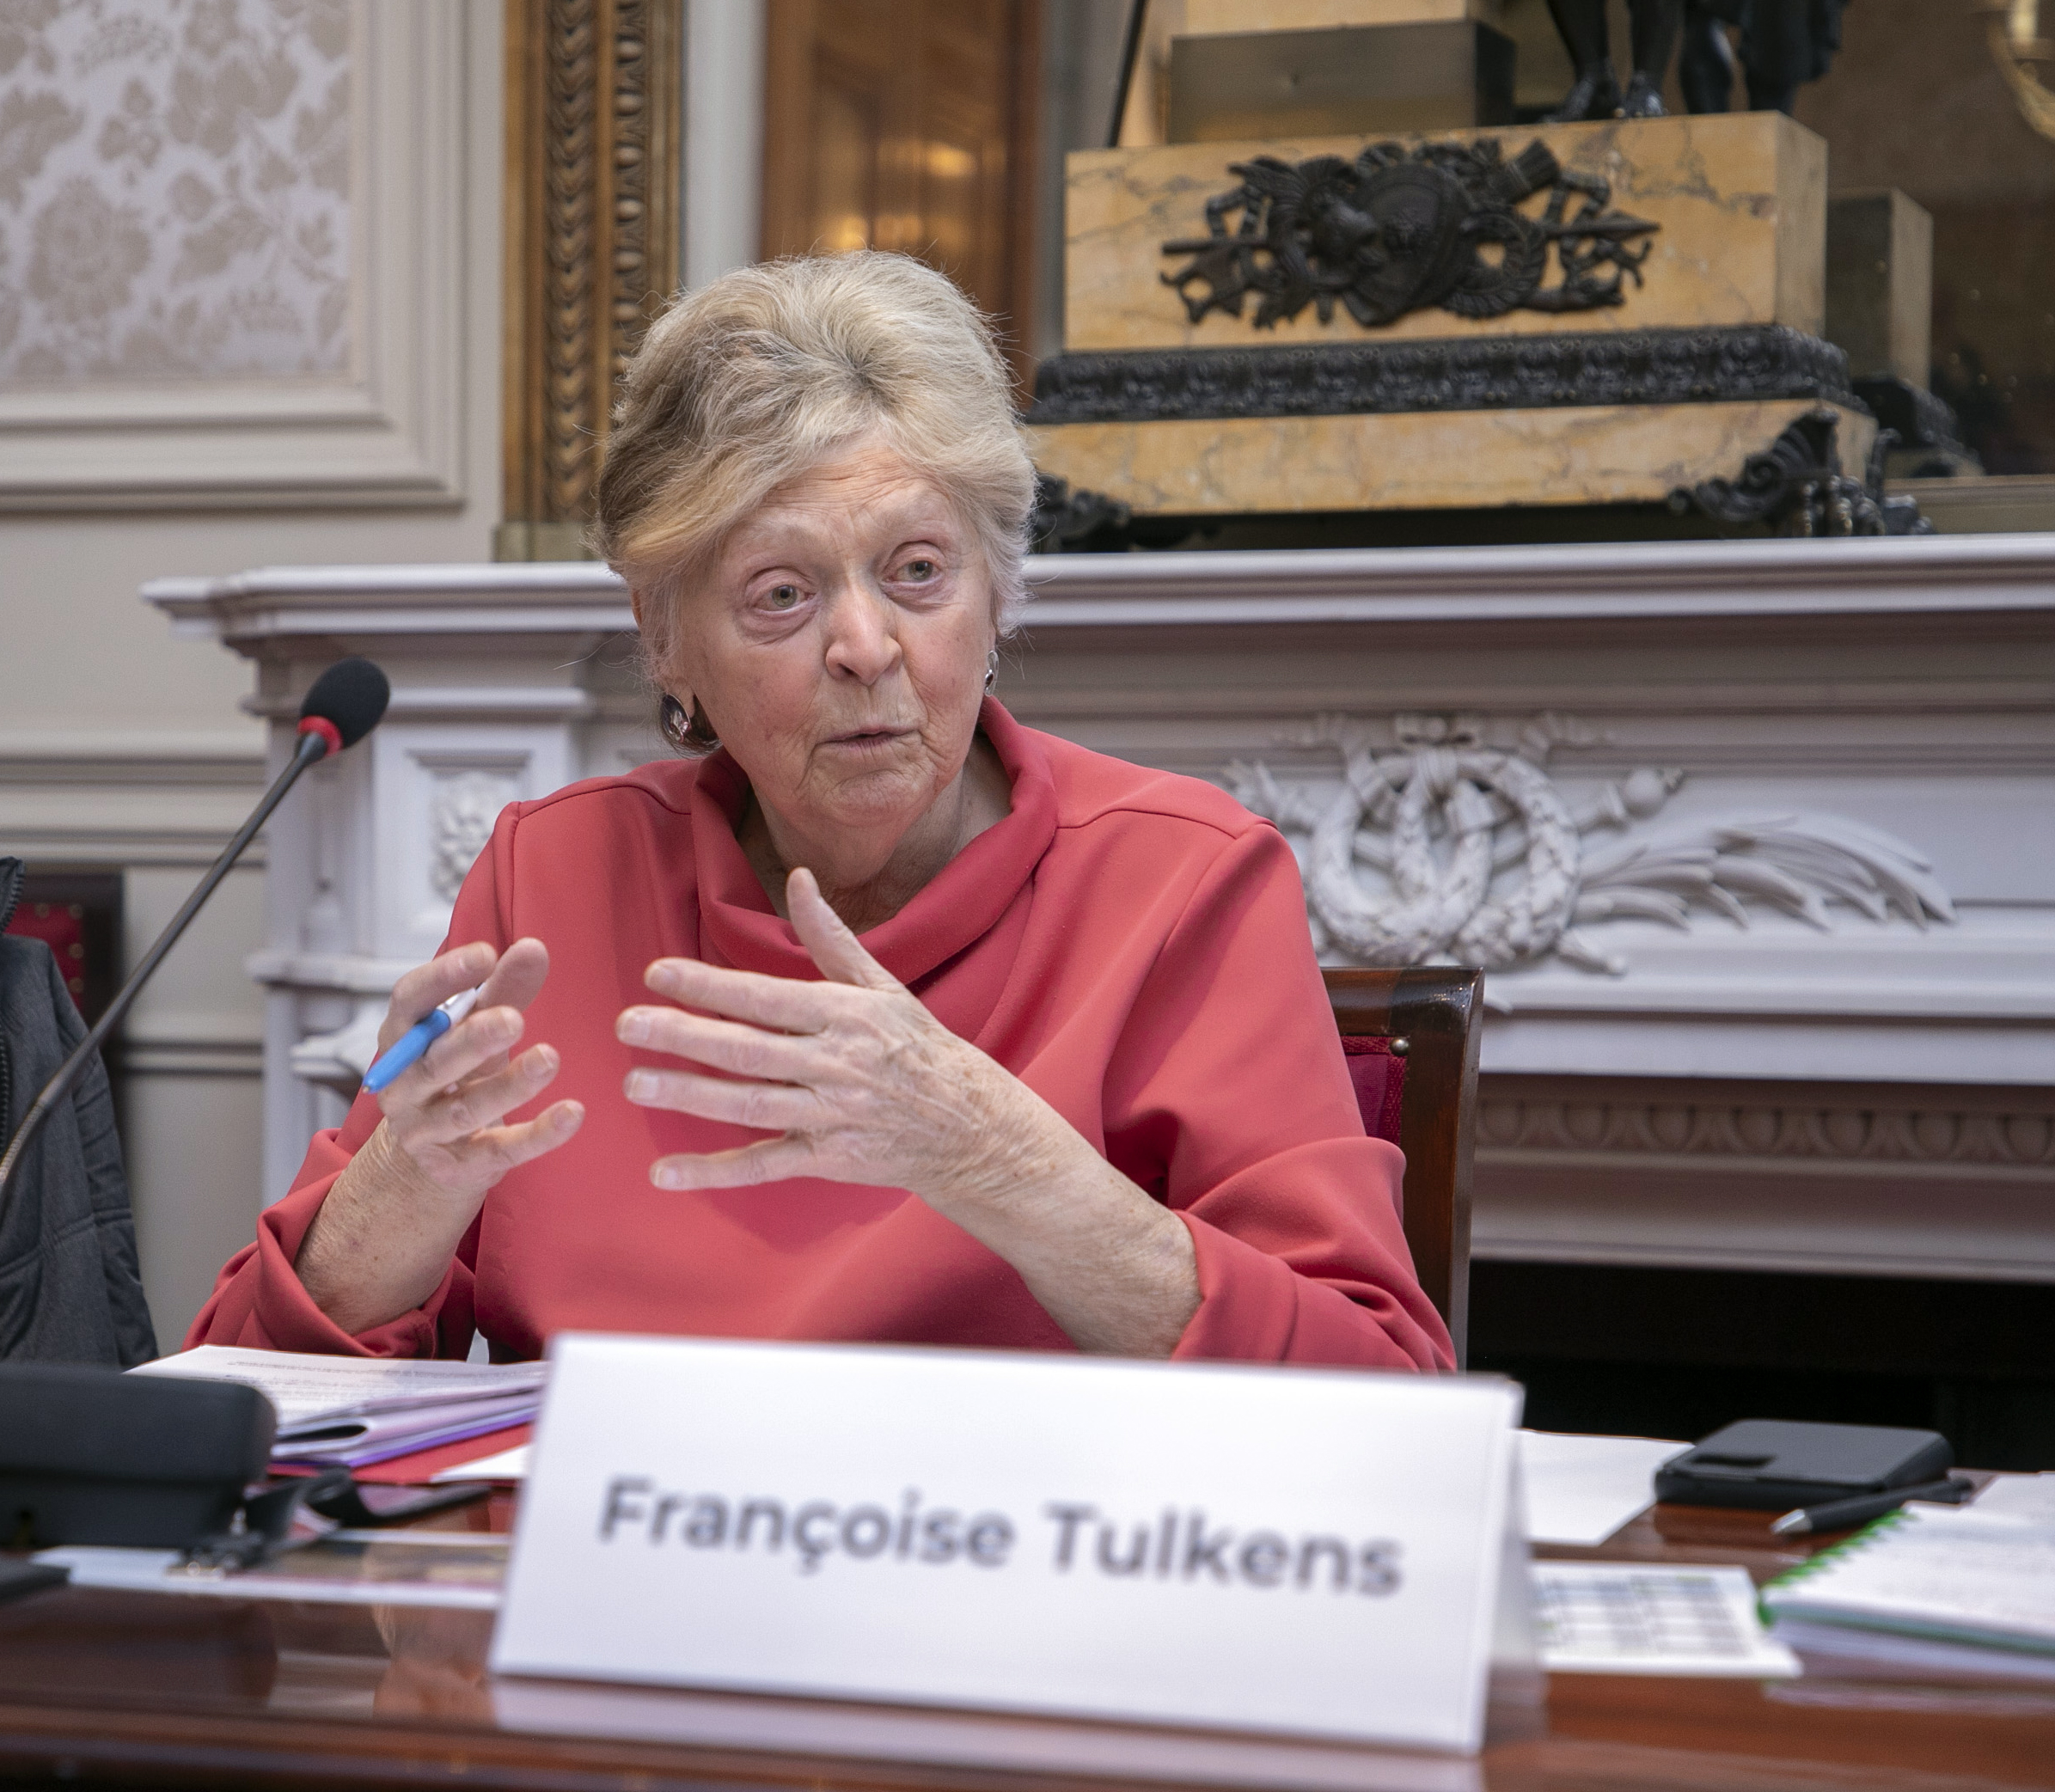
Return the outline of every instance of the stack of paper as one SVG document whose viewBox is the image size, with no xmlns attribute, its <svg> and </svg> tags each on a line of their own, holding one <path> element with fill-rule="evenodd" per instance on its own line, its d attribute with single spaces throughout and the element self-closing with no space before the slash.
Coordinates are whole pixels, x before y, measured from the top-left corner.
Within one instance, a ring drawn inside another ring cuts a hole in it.
<svg viewBox="0 0 2055 1792">
<path fill-rule="evenodd" d="M 538 1411 L 547 1367 L 540 1361 L 499 1365 L 450 1361 L 355 1358 L 206 1346 L 141 1366 L 131 1373 L 236 1381 L 257 1387 L 271 1399 L 279 1418 L 273 1460 L 289 1465 L 357 1467 L 528 1422 Z"/>
<path fill-rule="evenodd" d="M 1996 1516 L 2045 1525 L 2055 1525 L 2055 1471 L 2037 1474 L 2003 1476 L 1986 1484 L 1970 1508 L 1985 1516 Z"/>
<path fill-rule="evenodd" d="M 529 1472 L 532 1445 L 523 1443 L 508 1449 L 486 1455 L 443 1470 L 430 1477 L 431 1483 L 444 1484 L 468 1482 L 524 1483 Z"/>
<path fill-rule="evenodd" d="M 1762 1595 L 1777 1636 L 1831 1671 L 1917 1678 L 2055 1679 L 2055 1511 L 2047 1511 L 2046 1489 L 2028 1486 L 2014 1494 L 1985 1495 L 1968 1509 L 1915 1504 L 1890 1515 L 1769 1585 Z"/>
</svg>

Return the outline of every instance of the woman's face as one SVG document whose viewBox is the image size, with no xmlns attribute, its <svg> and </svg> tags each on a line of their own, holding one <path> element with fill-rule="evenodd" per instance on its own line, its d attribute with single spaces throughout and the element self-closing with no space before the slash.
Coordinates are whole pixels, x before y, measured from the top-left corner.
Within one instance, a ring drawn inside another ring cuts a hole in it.
<svg viewBox="0 0 2055 1792">
<path fill-rule="evenodd" d="M 885 852 L 959 776 L 973 743 L 988 655 L 994 642 L 989 576 L 970 532 L 945 492 L 876 438 L 860 441 L 780 488 L 729 536 L 709 573 L 682 596 L 670 689 L 696 698 L 767 810 L 804 841 L 864 835 Z"/>
</svg>

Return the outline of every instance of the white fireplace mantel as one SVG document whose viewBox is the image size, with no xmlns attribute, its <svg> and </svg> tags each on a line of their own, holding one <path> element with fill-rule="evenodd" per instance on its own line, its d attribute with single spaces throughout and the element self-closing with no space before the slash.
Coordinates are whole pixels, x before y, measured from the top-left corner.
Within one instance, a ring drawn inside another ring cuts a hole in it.
<svg viewBox="0 0 2055 1792">
<path fill-rule="evenodd" d="M 1007 651 L 1000 693 L 1021 719 L 1122 756 L 1226 782 L 1277 805 L 1294 837 L 1341 792 L 1349 747 L 1359 786 L 1438 734 L 1498 763 L 1532 797 L 1524 833 L 1499 798 L 1492 901 L 1509 902 L 1568 853 L 1585 908 L 1605 905 L 1604 861 L 1659 844 L 1719 854 L 1727 890 L 1662 919 L 1644 913 L 1579 920 L 1560 948 L 1491 973 L 1477 1244 L 1486 1255 L 2055 1278 L 2055 536 L 1073 557 L 1037 560 L 1024 635 Z M 267 942 L 251 969 L 268 988 L 266 1192 L 284 1189 L 312 1127 L 333 1118 L 394 976 L 435 948 L 456 884 L 501 804 L 659 755 L 624 590 L 603 566 L 576 564 L 268 568 L 221 580 L 156 580 L 144 593 L 183 630 L 209 632 L 258 665 L 254 698 L 282 756 L 304 687 L 338 653 L 370 653 L 394 676 L 392 713 L 365 749 L 322 768 L 271 827 Z M 1371 908 L 1394 902 L 1374 815 L 1356 839 L 1355 878 Z M 1423 862 L 1447 874 L 1460 798 L 1431 813 Z M 1850 854 L 1884 866 L 1885 898 L 1847 900 Z M 1891 884 L 1899 871 L 1931 891 L 1932 909 Z M 1783 912 L 1793 865 L 1810 918 Z M 1330 960 L 1349 956 L 1333 929 L 1315 929 Z"/>
</svg>

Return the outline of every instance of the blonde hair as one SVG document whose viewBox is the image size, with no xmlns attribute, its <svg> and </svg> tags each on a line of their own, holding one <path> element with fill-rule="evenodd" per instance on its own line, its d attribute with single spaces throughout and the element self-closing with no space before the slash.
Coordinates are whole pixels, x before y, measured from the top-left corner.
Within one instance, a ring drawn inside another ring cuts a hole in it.
<svg viewBox="0 0 2055 1792">
<path fill-rule="evenodd" d="M 675 644 L 680 596 L 686 582 L 708 562 L 729 531 L 780 484 L 804 472 L 855 437 L 875 433 L 950 496 L 972 532 L 989 573 L 997 633 L 1011 634 L 1025 599 L 1024 560 L 1036 478 L 1016 427 L 1007 371 L 986 319 L 947 278 L 906 255 L 862 250 L 836 256 L 797 257 L 740 269 L 672 300 L 627 369 L 599 485 L 593 547 L 643 597 L 644 651 L 652 670 L 666 664 Z"/>
</svg>

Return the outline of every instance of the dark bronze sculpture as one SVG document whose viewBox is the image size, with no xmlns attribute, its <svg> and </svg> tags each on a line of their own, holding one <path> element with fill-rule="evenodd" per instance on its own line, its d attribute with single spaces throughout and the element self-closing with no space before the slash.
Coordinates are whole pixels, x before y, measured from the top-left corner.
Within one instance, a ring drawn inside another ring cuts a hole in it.
<svg viewBox="0 0 2055 1792">
<path fill-rule="evenodd" d="M 1639 281 L 1655 224 L 1610 209 L 1610 187 L 1603 180 L 1569 172 L 1538 139 L 1508 162 L 1494 139 L 1472 143 L 1371 144 L 1352 161 L 1328 155 L 1294 165 L 1267 156 L 1228 168 L 1241 184 L 1206 204 L 1207 236 L 1165 242 L 1163 253 L 1191 258 L 1163 281 L 1177 290 L 1195 324 L 1215 309 L 1239 317 L 1245 296 L 1257 295 L 1257 327 L 1294 318 L 1311 303 L 1325 323 L 1338 303 L 1367 327 L 1389 323 L 1410 311 L 1436 306 L 1470 318 L 1497 316 L 1517 308 L 1563 313 L 1621 304 L 1624 278 Z M 1524 199 L 1545 192 L 1549 199 L 1538 218 L 1515 209 Z M 1561 278 L 1544 285 L 1551 246 Z"/>
<path fill-rule="evenodd" d="M 1737 70 L 1745 76 L 1749 109 L 1793 112 L 1798 87 L 1825 76 L 1841 42 L 1841 15 L 1849 0 L 1630 0 L 1632 70 L 1623 93 L 1610 52 L 1606 0 L 1549 0 L 1550 9 L 1576 70 L 1575 83 L 1548 123 L 1663 116 L 1662 88 L 1680 32 L 1684 45 L 1678 70 L 1686 107 L 1692 114 L 1728 111 Z M 1729 27 L 1739 34 L 1738 54 L 1728 35 Z"/>
<path fill-rule="evenodd" d="M 1325 339 L 1137 350 L 1073 351 L 1044 359 L 1037 368 L 1030 425 L 1718 403 L 1807 399 L 1860 410 L 1842 350 L 1783 325 L 1740 325 L 1399 338 L 1347 335 Z M 1037 511 L 1037 535 L 1097 526 L 1093 513 L 1066 508 L 1060 493 Z"/>
<path fill-rule="evenodd" d="M 1687 0 L 1679 72 L 1686 105 L 1692 113 L 1718 113 L 1729 110 L 1737 60 L 1746 80 L 1750 110 L 1793 112 L 1798 86 L 1824 77 L 1841 42 L 1841 15 L 1847 0 Z M 1728 26 L 1740 33 L 1739 58 L 1727 36 Z"/>
<path fill-rule="evenodd" d="M 1569 122 L 1610 119 L 1660 117 L 1666 112 L 1661 95 L 1683 15 L 1684 0 L 1630 0 L 1632 69 L 1623 95 L 1611 56 L 1605 0 L 1549 0 L 1550 9 L 1576 70 L 1574 86 L 1546 122 Z"/>
<path fill-rule="evenodd" d="M 1837 443 L 1838 413 L 1821 407 L 1796 418 L 1764 451 L 1746 456 L 1739 480 L 1713 479 L 1672 492 L 1669 506 L 1674 514 L 1703 513 L 1726 534 L 1759 526 L 1784 536 L 1919 535 L 1934 533 L 1932 522 L 1920 515 L 1916 498 L 1884 495 L 1883 462 L 1895 438 L 1887 430 L 1877 437 L 1864 477 L 1859 480 L 1843 472 Z"/>
</svg>

